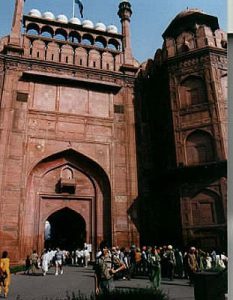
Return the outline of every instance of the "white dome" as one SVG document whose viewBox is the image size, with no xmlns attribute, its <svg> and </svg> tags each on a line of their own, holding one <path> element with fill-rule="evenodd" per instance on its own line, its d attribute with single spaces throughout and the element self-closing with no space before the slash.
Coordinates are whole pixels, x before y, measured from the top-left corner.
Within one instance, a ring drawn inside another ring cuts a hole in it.
<svg viewBox="0 0 233 300">
<path fill-rule="evenodd" d="M 81 25 L 81 21 L 76 17 L 72 18 L 69 20 L 70 23 L 78 25 Z"/>
<path fill-rule="evenodd" d="M 114 33 L 118 33 L 118 30 L 116 26 L 114 25 L 111 25 L 107 26 L 107 32 Z"/>
<path fill-rule="evenodd" d="M 40 18 L 42 17 L 41 12 L 39 10 L 35 9 L 31 9 L 29 13 L 29 16 Z"/>
<path fill-rule="evenodd" d="M 98 22 L 100 23 L 96 23 L 95 28 L 96 30 L 105 31 L 106 31 L 106 25 L 102 23 Z"/>
<path fill-rule="evenodd" d="M 53 13 L 48 11 L 46 12 L 44 12 L 42 16 L 44 19 L 53 20 L 55 20 L 55 17 Z"/>
<path fill-rule="evenodd" d="M 82 22 L 82 26 L 85 28 L 94 28 L 93 22 L 89 20 L 85 20 Z"/>
<path fill-rule="evenodd" d="M 67 23 L 68 23 L 68 19 L 65 15 L 61 14 L 57 16 L 56 19 L 58 22 Z"/>
</svg>

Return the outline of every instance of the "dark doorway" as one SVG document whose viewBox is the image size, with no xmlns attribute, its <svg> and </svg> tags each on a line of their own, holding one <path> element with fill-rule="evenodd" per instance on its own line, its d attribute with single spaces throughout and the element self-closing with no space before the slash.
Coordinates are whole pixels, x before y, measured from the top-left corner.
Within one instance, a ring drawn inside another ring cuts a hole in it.
<svg viewBox="0 0 233 300">
<path fill-rule="evenodd" d="M 52 214 L 46 221 L 47 231 L 45 235 L 45 248 L 52 248 L 59 247 L 63 249 L 71 251 L 78 248 L 83 248 L 84 244 L 86 240 L 86 225 L 85 221 L 81 215 L 72 210 L 68 208 L 64 208 Z"/>
</svg>

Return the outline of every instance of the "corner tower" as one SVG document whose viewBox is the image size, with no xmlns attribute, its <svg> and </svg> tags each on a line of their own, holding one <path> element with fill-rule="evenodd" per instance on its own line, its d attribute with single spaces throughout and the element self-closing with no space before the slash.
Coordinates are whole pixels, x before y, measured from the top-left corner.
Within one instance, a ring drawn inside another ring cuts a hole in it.
<svg viewBox="0 0 233 300">
<path fill-rule="evenodd" d="M 209 15 L 197 9 L 188 9 L 178 14 L 163 33 L 165 61 L 167 65 L 168 78 L 170 90 L 170 102 L 176 159 L 174 167 L 174 174 L 179 180 L 179 187 L 180 209 L 183 238 L 185 244 L 196 242 L 197 246 L 204 248 L 218 247 L 223 248 L 226 243 L 226 174 L 227 146 L 227 73 L 226 33 L 220 30 L 217 17 Z"/>
<path fill-rule="evenodd" d="M 226 194 L 227 132 L 227 69 L 226 34 L 219 27 L 217 17 L 209 15 L 197 9 L 187 9 L 178 14 L 167 27 L 163 34 L 164 41 L 162 49 L 157 50 L 153 61 L 148 61 L 139 74 L 137 83 L 137 116 L 139 157 L 140 173 L 144 172 L 141 181 L 139 179 L 139 192 L 141 198 L 147 196 L 146 201 L 142 201 L 141 208 L 148 211 L 152 216 L 142 220 L 141 228 L 147 233 L 153 227 L 154 232 L 149 235 L 155 237 L 155 242 L 159 244 L 170 242 L 180 246 L 195 245 L 204 249 L 217 248 L 226 249 Z M 146 241 L 152 242 L 147 235 Z"/>
</svg>

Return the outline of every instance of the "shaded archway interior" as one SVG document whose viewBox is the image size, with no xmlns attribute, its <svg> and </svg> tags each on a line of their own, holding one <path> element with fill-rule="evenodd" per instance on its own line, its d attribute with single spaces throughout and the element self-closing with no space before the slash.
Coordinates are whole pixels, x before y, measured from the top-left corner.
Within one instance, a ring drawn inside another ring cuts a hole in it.
<svg viewBox="0 0 233 300">
<path fill-rule="evenodd" d="M 78 248 L 83 248 L 84 244 L 86 240 L 86 225 L 85 221 L 81 215 L 72 210 L 68 208 L 64 208 L 56 212 L 49 216 L 47 220 L 51 226 L 49 239 L 45 240 L 45 248 L 54 248 L 59 247 L 63 249 L 71 251 Z"/>
</svg>

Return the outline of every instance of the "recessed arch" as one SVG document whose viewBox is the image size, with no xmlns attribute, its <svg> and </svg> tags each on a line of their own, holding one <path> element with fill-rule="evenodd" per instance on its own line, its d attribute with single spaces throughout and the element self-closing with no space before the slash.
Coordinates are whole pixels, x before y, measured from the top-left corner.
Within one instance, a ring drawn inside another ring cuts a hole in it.
<svg viewBox="0 0 233 300">
<path fill-rule="evenodd" d="M 39 35 L 40 29 L 38 25 L 38 24 L 33 23 L 29 23 L 27 26 L 26 31 L 27 34 L 32 35 Z"/>
<path fill-rule="evenodd" d="M 75 43 L 80 43 L 81 41 L 81 37 L 79 33 L 75 31 L 71 31 L 69 34 L 69 37 L 68 38 L 70 42 Z"/>
<path fill-rule="evenodd" d="M 107 44 L 107 43 L 106 39 L 100 36 L 97 36 L 95 40 L 95 41 L 94 45 L 99 48 L 105 48 Z"/>
<path fill-rule="evenodd" d="M 197 105 L 201 105 L 207 103 L 208 99 L 207 96 L 205 83 L 201 77 L 195 76 L 189 76 L 182 80 L 179 87 L 179 96 L 180 104 L 181 108 L 185 108 Z"/>
<path fill-rule="evenodd" d="M 110 39 L 108 42 L 107 47 L 108 48 L 112 50 L 115 50 L 120 51 L 120 45 L 118 41 L 114 39 Z"/>
<path fill-rule="evenodd" d="M 73 177 L 73 169 L 69 166 L 64 166 L 61 170 L 61 178 L 63 178 L 72 179 Z"/>
<path fill-rule="evenodd" d="M 111 243 L 112 239 L 111 218 L 111 185 L 106 171 L 95 161 L 91 158 L 73 149 L 66 150 L 52 154 L 39 161 L 32 169 L 28 177 L 26 203 L 23 220 L 23 225 L 22 234 L 28 237 L 26 252 L 33 248 L 41 250 L 44 246 L 44 236 L 45 222 L 52 213 L 65 207 L 72 209 L 81 214 L 86 223 L 86 233 L 87 243 L 91 243 L 94 250 L 102 239 L 106 240 Z M 71 183 L 76 185 L 76 190 L 72 193 L 67 193 L 67 191 L 56 191 L 56 185 L 60 178 L 61 170 L 67 167 L 73 170 L 73 178 Z"/>
<path fill-rule="evenodd" d="M 41 36 L 49 38 L 52 38 L 54 34 L 54 33 L 53 29 L 49 26 L 43 26 L 41 30 Z"/>
<path fill-rule="evenodd" d="M 215 154 L 214 143 L 213 138 L 210 133 L 207 132 L 202 130 L 196 130 L 188 135 L 186 139 L 185 147 L 186 151 L 186 157 L 187 165 L 194 165 L 206 163 L 211 162 L 215 160 Z"/>
<path fill-rule="evenodd" d="M 82 215 L 74 210 L 67 207 L 57 210 L 51 214 L 46 218 L 45 225 L 46 223 L 50 225 L 50 232 L 48 236 L 44 235 L 45 239 L 44 244 L 45 248 L 53 248 L 60 247 L 61 249 L 70 250 L 70 251 L 78 248 L 78 247 L 82 248 L 86 240 L 86 223 Z"/>
<path fill-rule="evenodd" d="M 191 198 L 192 222 L 193 225 L 211 225 L 216 224 L 223 223 L 225 222 L 224 218 L 224 214 L 223 207 L 221 202 L 220 195 L 216 193 L 216 192 L 209 189 L 205 189 L 200 191 L 195 195 L 195 196 Z"/>
<path fill-rule="evenodd" d="M 84 34 L 81 41 L 81 44 L 86 45 L 93 45 L 94 43 L 94 39 L 92 35 L 88 34 Z"/>
<path fill-rule="evenodd" d="M 65 41 L 67 40 L 67 33 L 64 29 L 60 28 L 56 29 L 55 33 L 54 38 L 58 40 Z"/>
</svg>

